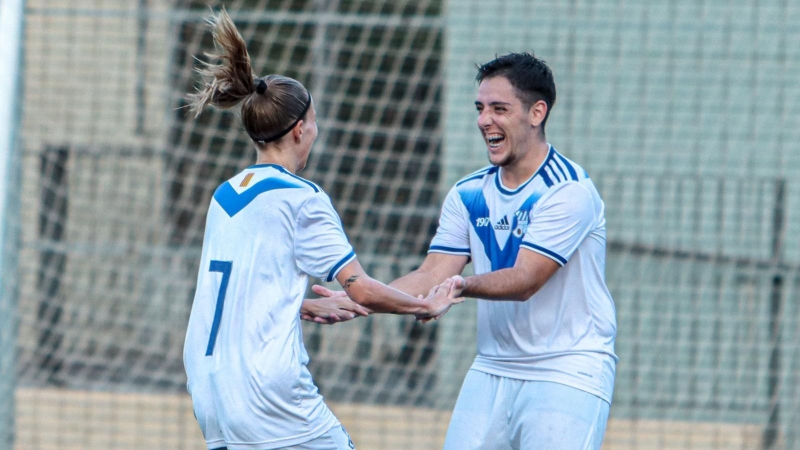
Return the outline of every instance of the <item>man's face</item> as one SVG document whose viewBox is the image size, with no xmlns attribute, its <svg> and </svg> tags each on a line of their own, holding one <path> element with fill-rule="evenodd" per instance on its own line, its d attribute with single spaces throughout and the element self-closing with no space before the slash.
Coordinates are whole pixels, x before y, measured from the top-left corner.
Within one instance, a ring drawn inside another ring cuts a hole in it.
<svg viewBox="0 0 800 450">
<path fill-rule="evenodd" d="M 475 102 L 478 113 L 477 123 L 488 149 L 488 156 L 491 163 L 498 166 L 507 166 L 519 160 L 526 153 L 535 136 L 535 130 L 529 120 L 529 111 L 517 96 L 514 88 L 506 77 L 500 76 L 484 79 L 479 85 L 477 98 Z"/>
</svg>

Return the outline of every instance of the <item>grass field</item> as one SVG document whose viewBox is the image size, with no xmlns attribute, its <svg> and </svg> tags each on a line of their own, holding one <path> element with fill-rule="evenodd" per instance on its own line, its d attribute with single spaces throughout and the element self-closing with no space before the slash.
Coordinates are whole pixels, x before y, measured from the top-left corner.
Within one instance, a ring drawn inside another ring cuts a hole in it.
<svg viewBox="0 0 800 450">
<path fill-rule="evenodd" d="M 192 412 L 189 395 L 92 392 L 55 389 L 38 389 L 20 388 L 17 392 L 17 433 L 15 450 L 105 450 L 117 448 L 206 449 Z M 343 423 L 360 450 L 441 449 L 450 415 L 447 411 L 422 408 L 383 406 L 356 404 L 330 404 L 333 410 Z M 662 449 L 758 449 L 760 444 L 761 428 L 751 425 L 688 422 L 638 421 L 612 419 L 609 423 L 604 446 L 605 450 Z"/>
</svg>

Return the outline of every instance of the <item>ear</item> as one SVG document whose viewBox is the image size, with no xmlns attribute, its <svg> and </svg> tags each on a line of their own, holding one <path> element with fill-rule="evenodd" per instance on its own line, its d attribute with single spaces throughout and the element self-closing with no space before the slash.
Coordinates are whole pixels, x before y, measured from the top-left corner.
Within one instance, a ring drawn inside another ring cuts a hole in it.
<svg viewBox="0 0 800 450">
<path fill-rule="evenodd" d="M 535 128 L 540 126 L 544 120 L 547 114 L 548 109 L 547 105 L 544 100 L 539 100 L 530 107 L 528 115 L 529 117 L 529 121 L 532 127 Z"/>
<path fill-rule="evenodd" d="M 299 143 L 303 137 L 304 131 L 303 124 L 304 126 L 304 120 L 300 120 L 295 126 L 292 130 L 292 135 L 296 142 Z"/>
</svg>

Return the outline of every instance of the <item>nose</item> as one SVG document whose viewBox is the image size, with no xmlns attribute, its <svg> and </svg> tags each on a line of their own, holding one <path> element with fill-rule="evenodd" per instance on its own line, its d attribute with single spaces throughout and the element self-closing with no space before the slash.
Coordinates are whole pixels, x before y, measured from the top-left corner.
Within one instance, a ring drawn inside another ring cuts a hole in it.
<svg viewBox="0 0 800 450">
<path fill-rule="evenodd" d="M 477 121 L 479 128 L 484 128 L 488 127 L 491 123 L 491 118 L 486 109 L 485 109 L 481 111 L 480 110 Z"/>
</svg>

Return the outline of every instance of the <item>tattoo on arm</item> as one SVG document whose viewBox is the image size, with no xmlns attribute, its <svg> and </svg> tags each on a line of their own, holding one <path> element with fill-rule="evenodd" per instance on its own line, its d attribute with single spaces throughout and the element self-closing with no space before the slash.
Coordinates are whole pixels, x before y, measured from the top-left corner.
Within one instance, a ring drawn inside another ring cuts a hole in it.
<svg viewBox="0 0 800 450">
<path fill-rule="evenodd" d="M 358 278 L 358 275 L 353 275 L 347 279 L 344 285 L 345 290 L 346 289 L 349 288 L 352 284 L 356 282 Z"/>
</svg>

